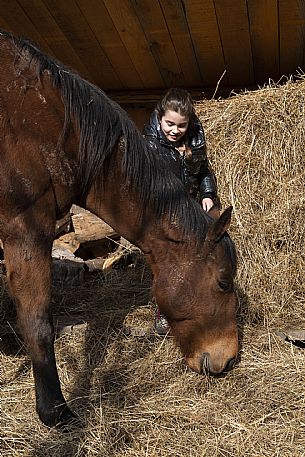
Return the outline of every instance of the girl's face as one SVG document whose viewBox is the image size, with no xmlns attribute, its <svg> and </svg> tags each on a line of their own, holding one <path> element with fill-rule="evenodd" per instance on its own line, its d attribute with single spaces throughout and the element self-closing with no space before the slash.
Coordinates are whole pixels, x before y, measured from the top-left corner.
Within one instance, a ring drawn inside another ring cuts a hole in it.
<svg viewBox="0 0 305 457">
<path fill-rule="evenodd" d="M 183 115 L 175 111 L 170 110 L 166 110 L 164 115 L 162 116 L 160 124 L 162 130 L 165 136 L 168 140 L 172 142 L 176 142 L 180 140 L 185 134 L 187 130 L 189 123 L 189 116 Z"/>
</svg>

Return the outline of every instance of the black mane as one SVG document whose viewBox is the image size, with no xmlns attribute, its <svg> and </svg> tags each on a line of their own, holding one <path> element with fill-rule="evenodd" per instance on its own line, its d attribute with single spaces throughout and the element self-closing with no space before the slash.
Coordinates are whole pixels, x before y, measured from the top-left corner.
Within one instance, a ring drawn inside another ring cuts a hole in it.
<svg viewBox="0 0 305 457">
<path fill-rule="evenodd" d="M 72 117 L 77 121 L 80 133 L 79 154 L 80 173 L 83 193 L 87 191 L 96 180 L 103 179 L 105 167 L 119 141 L 123 136 L 125 144 L 125 152 L 123 158 L 123 164 L 127 179 L 138 193 L 140 204 L 144 210 L 149 204 L 155 208 L 157 218 L 167 213 L 173 221 L 179 220 L 185 236 L 195 235 L 199 241 L 203 241 L 208 226 L 212 220 L 186 192 L 183 185 L 178 178 L 165 167 L 161 156 L 150 150 L 148 144 L 124 110 L 115 102 L 108 98 L 102 90 L 82 78 L 59 62 L 43 53 L 29 41 L 0 30 L 0 35 L 9 40 L 17 47 L 16 62 L 18 61 L 18 54 L 28 58 L 29 64 L 34 62 L 37 66 L 37 74 L 40 75 L 47 70 L 55 86 L 60 91 L 65 108 L 66 125 Z"/>
</svg>

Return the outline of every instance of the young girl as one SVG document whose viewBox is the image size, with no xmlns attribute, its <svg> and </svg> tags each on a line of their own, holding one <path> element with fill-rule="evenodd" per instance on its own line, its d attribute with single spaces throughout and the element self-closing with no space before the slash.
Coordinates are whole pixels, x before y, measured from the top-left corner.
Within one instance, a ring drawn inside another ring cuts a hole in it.
<svg viewBox="0 0 305 457">
<path fill-rule="evenodd" d="M 151 116 L 149 124 L 144 126 L 144 135 L 147 139 L 152 147 L 155 147 L 157 142 L 165 160 L 168 162 L 170 168 L 182 181 L 187 191 L 202 204 L 204 211 L 210 211 L 217 200 L 216 180 L 209 166 L 206 151 L 206 145 L 204 131 L 200 121 L 195 115 L 193 102 L 191 96 L 188 91 L 178 88 L 171 88 L 160 101 Z M 166 319 L 157 308 L 155 320 L 155 327 L 158 334 L 166 334 L 169 329 Z"/>
<path fill-rule="evenodd" d="M 201 123 L 195 113 L 192 98 L 188 91 L 178 88 L 171 88 L 165 95 L 158 104 L 156 108 L 151 115 L 149 124 L 144 126 L 144 135 L 150 143 L 152 147 L 158 142 L 161 147 L 161 153 L 168 162 L 171 169 L 183 182 L 187 190 L 194 198 L 199 199 L 205 211 L 209 211 L 213 206 L 217 198 L 215 177 L 209 167 L 206 151 L 206 145 L 204 131 Z"/>
</svg>

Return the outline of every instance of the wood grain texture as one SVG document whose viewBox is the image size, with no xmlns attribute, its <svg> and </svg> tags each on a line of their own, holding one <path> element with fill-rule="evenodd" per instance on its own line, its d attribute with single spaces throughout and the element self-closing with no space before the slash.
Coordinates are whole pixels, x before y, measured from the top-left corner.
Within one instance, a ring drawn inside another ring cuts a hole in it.
<svg viewBox="0 0 305 457">
<path fill-rule="evenodd" d="M 252 53 L 246 0 L 214 0 L 215 7 L 222 46 L 224 58 L 226 65 L 228 80 L 229 85 L 233 86 L 238 85 L 242 85 L 246 86 L 254 83 L 254 77 Z"/>
<path fill-rule="evenodd" d="M 0 0 L 0 12 L 2 21 L 4 26 L 6 30 L 14 33 L 19 36 L 21 36 L 29 39 L 40 46 L 43 51 L 47 53 L 52 54 L 52 52 L 44 38 L 37 30 L 32 22 L 30 17 L 24 10 L 16 0 Z"/>
<path fill-rule="evenodd" d="M 279 0 L 279 22 L 280 26 L 279 30 L 280 42 L 280 74 L 288 76 L 291 75 L 295 75 L 300 68 L 304 71 L 305 47 L 305 0 L 289 0 L 289 2 L 283 0 Z"/>
<path fill-rule="evenodd" d="M 142 27 L 132 5 L 131 1 L 127 0 L 105 0 L 104 3 L 121 38 L 124 43 L 129 55 L 141 78 L 143 84 L 145 88 L 158 87 L 164 87 L 164 83 L 161 74 L 150 48 L 150 43 L 148 43 Z"/>
<path fill-rule="evenodd" d="M 167 87 L 185 85 L 185 81 L 178 58 L 169 33 L 166 22 L 164 18 L 162 10 L 158 1 L 144 0 L 131 0 L 132 5 L 142 27 L 146 39 L 162 76 L 164 83 Z"/>
<path fill-rule="evenodd" d="M 115 70 L 112 66 L 87 22 L 77 4 L 74 0 L 44 0 L 45 5 L 47 6 L 54 19 L 59 26 L 66 37 L 79 56 L 79 57 L 87 69 L 90 76 L 90 80 L 105 89 L 115 87 L 121 89 L 122 85 L 117 75 Z"/>
<path fill-rule="evenodd" d="M 187 86 L 197 86 L 202 84 L 202 80 L 199 67 L 190 33 L 185 11 L 182 0 L 159 0 L 172 42 L 183 73 L 184 83 Z"/>
<path fill-rule="evenodd" d="M 75 50 L 72 46 L 44 3 L 43 0 L 17 0 L 24 11 L 26 11 L 37 31 L 44 39 L 50 49 L 53 56 L 61 60 L 63 64 L 79 72 L 82 77 L 86 78 L 90 77 L 89 73 Z"/>
<path fill-rule="evenodd" d="M 256 83 L 262 84 L 270 79 L 276 81 L 280 78 L 279 69 L 279 49 L 278 28 L 279 24 L 278 17 L 278 4 L 277 0 L 248 0 L 248 10 L 253 61 L 254 75 Z"/>
<path fill-rule="evenodd" d="M 0 27 L 30 40 L 48 54 L 54 57 L 106 91 L 128 93 L 129 103 L 133 102 L 131 92 L 158 91 L 162 94 L 169 86 L 180 86 L 189 89 L 197 89 L 207 94 L 213 94 L 216 88 L 218 95 L 228 88 L 236 91 L 242 88 L 250 88 L 265 84 L 271 80 L 278 81 L 284 75 L 289 76 L 305 70 L 305 0 L 65 0 L 0 0 Z"/>
<path fill-rule="evenodd" d="M 213 0 L 194 0 L 185 2 L 185 11 L 193 44 L 201 74 L 202 82 L 203 86 L 211 86 L 215 85 L 225 70 L 225 64 L 222 46 L 219 34 L 217 19 Z M 223 84 L 227 84 L 227 77 L 225 76 L 222 81 Z"/>
<path fill-rule="evenodd" d="M 122 84 L 122 88 L 131 88 L 136 89 L 144 87 L 138 72 L 132 61 L 124 44 L 119 34 L 116 29 L 112 20 L 104 4 L 101 0 L 92 0 L 89 2 L 86 0 L 77 0 L 78 5 L 91 28 L 109 61 L 114 69 L 116 69 L 116 73 Z"/>
</svg>

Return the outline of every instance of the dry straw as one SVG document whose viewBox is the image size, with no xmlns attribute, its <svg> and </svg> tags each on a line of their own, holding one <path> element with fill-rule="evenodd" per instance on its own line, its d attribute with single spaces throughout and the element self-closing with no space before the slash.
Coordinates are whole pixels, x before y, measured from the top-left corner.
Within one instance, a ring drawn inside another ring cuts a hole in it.
<svg viewBox="0 0 305 457">
<path fill-rule="evenodd" d="M 204 101 L 197 104 L 197 111 L 206 128 L 210 159 L 217 176 L 221 198 L 224 206 L 232 204 L 234 208 L 234 220 L 231 232 L 238 247 L 239 257 L 239 271 L 238 282 L 246 293 L 249 301 L 251 317 L 256 316 L 272 325 L 282 325 L 285 321 L 305 322 L 304 290 L 305 252 L 305 232 L 304 228 L 305 214 L 305 79 L 298 82 L 291 82 L 279 87 L 268 87 L 254 92 L 250 92 L 221 101 Z"/>
<path fill-rule="evenodd" d="M 34 411 L 33 382 L 28 358 L 19 339 L 12 345 L 5 336 L 1 339 L 0 367 L 0 453 L 2 457 L 66 457 L 70 456 L 159 457 L 247 457 L 305 457 L 305 351 L 281 340 L 275 332 L 289 327 L 301 329 L 305 327 L 304 258 L 304 212 L 305 80 L 294 83 L 290 81 L 279 87 L 270 87 L 221 100 L 204 100 L 197 104 L 197 111 L 204 124 L 208 143 L 210 160 L 217 175 L 220 196 L 224 207 L 230 204 L 235 208 L 230 232 L 237 245 L 239 266 L 236 284 L 240 299 L 241 354 L 238 366 L 224 378 L 206 378 L 189 372 L 170 338 L 140 337 L 124 333 L 124 326 L 147 328 L 152 327 L 153 307 L 150 301 L 150 273 L 141 258 L 134 267 L 110 272 L 107 276 L 92 277 L 79 288 L 54 289 L 53 306 L 56 318 L 75 318 L 88 323 L 86 328 L 60 336 L 56 342 L 56 351 L 63 390 L 71 406 L 83 422 L 83 428 L 62 433 L 56 430 L 49 430 L 40 424 Z M 3 304 L 0 309 L 2 322 L 14 319 L 9 300 L 2 287 Z"/>
</svg>

